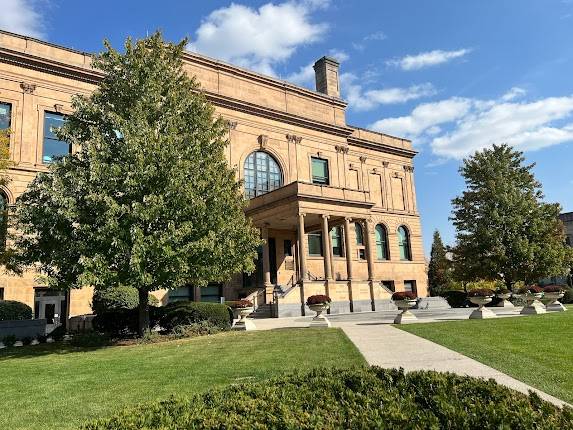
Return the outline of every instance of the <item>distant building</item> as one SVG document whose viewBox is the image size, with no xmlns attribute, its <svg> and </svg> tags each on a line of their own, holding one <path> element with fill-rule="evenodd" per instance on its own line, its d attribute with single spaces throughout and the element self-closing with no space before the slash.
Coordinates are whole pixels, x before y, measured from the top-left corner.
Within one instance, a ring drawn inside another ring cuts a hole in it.
<svg viewBox="0 0 573 430">
<path fill-rule="evenodd" d="M 567 245 L 572 246 L 573 246 L 573 212 L 566 212 L 568 213 L 563 213 L 559 216 L 565 227 L 566 240 L 565 238 L 565 240 Z"/>
</svg>

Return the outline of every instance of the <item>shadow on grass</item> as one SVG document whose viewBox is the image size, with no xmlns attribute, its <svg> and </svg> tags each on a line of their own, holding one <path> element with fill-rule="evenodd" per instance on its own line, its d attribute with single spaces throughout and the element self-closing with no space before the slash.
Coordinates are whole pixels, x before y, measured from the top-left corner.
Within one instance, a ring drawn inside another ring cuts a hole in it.
<svg viewBox="0 0 573 430">
<path fill-rule="evenodd" d="M 52 344 L 42 344 L 33 346 L 13 347 L 7 348 L 0 350 L 0 362 L 12 359 L 20 359 L 35 358 L 50 355 L 58 355 L 81 352 L 90 352 L 115 345 L 109 345 L 89 347 L 84 347 L 74 346 L 70 344 L 61 342 L 57 342 Z"/>
</svg>

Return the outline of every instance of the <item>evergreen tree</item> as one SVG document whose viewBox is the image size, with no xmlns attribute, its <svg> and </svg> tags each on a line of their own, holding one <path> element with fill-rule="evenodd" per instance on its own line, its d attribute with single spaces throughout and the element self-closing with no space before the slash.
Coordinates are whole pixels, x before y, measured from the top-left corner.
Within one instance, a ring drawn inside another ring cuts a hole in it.
<svg viewBox="0 0 573 430">
<path fill-rule="evenodd" d="M 16 239 L 20 261 L 25 264 L 34 264 L 45 274 L 50 285 L 60 288 L 79 288 L 85 286 L 103 289 L 121 285 L 136 287 L 139 292 L 139 334 L 149 328 L 148 292 L 160 289 L 172 289 L 187 285 L 204 286 L 209 282 L 224 282 L 236 273 L 253 270 L 259 241 L 258 233 L 244 214 L 245 203 L 234 171 L 228 165 L 223 151 L 228 143 L 224 120 L 215 117 L 214 109 L 203 96 L 197 83 L 184 72 L 182 57 L 187 40 L 175 44 L 167 43 L 157 34 L 136 42 L 127 39 L 123 55 L 105 42 L 106 51 L 95 58 L 93 65 L 105 74 L 100 86 L 89 96 L 76 96 L 73 101 L 73 112 L 58 135 L 80 151 L 52 162 L 49 173 L 39 173 L 17 204 L 18 228 L 24 234 Z"/>
<path fill-rule="evenodd" d="M 447 287 L 450 281 L 450 263 L 446 256 L 446 249 L 442 241 L 439 231 L 435 230 L 433 237 L 433 241 L 431 251 L 430 260 L 428 268 L 428 277 L 429 291 L 431 296 L 437 296 L 443 288 Z"/>
<path fill-rule="evenodd" d="M 517 280 L 530 283 L 547 276 L 566 274 L 573 257 L 570 248 L 565 247 L 563 225 L 559 219 L 560 205 L 544 203 L 541 186 L 532 173 L 533 165 L 525 165 L 523 154 L 504 144 L 479 151 L 463 161 L 460 171 L 465 180 L 467 189 L 461 195 L 453 200 L 452 220 L 457 230 L 454 257 L 455 271 L 459 280 L 472 281 L 477 279 L 502 280 L 509 290 Z"/>
</svg>

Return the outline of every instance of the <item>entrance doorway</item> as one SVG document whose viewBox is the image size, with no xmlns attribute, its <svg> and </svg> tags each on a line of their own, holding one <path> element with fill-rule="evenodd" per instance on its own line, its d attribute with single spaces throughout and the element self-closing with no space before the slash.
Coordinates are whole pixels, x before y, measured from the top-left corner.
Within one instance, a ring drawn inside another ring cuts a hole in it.
<svg viewBox="0 0 573 430">
<path fill-rule="evenodd" d="M 48 334 L 60 325 L 65 324 L 67 317 L 67 302 L 65 293 L 59 290 L 44 288 L 35 288 L 35 298 L 34 315 L 36 319 L 46 319 L 46 333 Z"/>
<path fill-rule="evenodd" d="M 277 263 L 276 242 L 275 238 L 268 238 L 269 252 L 269 266 L 271 282 L 273 285 L 277 285 Z"/>
</svg>

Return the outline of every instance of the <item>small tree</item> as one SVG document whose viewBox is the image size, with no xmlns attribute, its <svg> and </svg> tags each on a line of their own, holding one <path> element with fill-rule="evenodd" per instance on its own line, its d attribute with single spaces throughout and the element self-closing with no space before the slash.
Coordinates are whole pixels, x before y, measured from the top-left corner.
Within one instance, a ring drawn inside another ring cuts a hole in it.
<svg viewBox="0 0 573 430">
<path fill-rule="evenodd" d="M 439 231 L 435 230 L 433 237 L 430 259 L 428 270 L 428 281 L 430 293 L 431 296 L 439 295 L 440 291 L 449 284 L 451 279 L 450 272 L 450 262 L 447 257 L 446 253 L 446 249 L 442 241 Z"/>
<path fill-rule="evenodd" d="M 182 58 L 186 40 L 176 44 L 167 43 L 157 34 L 134 43 L 128 38 L 123 55 L 106 43 L 107 51 L 94 59 L 94 66 L 105 74 L 100 86 L 89 97 L 79 96 L 73 99 L 73 112 L 58 135 L 80 151 L 51 163 L 49 173 L 38 175 L 18 201 L 18 227 L 23 234 L 17 241 L 20 261 L 26 264 L 38 263 L 40 270 L 48 276 L 48 282 L 59 288 L 77 288 L 90 285 L 99 290 L 120 285 L 135 287 L 139 294 L 139 333 L 149 328 L 148 292 L 160 289 L 172 289 L 187 285 L 203 286 L 210 282 L 223 282 L 236 273 L 253 270 L 259 240 L 258 233 L 244 214 L 245 203 L 233 170 L 228 165 L 224 155 L 227 133 L 223 120 L 215 118 L 214 109 L 200 92 L 197 83 L 184 72 Z"/>
<path fill-rule="evenodd" d="M 544 277 L 566 273 L 573 258 L 571 249 L 565 246 L 563 226 L 558 217 L 560 210 L 560 205 L 544 203 L 540 182 L 536 181 L 532 172 L 533 164 L 525 166 L 523 154 L 507 145 L 495 145 L 490 149 L 485 149 L 465 159 L 460 171 L 465 180 L 467 188 L 461 195 L 453 200 L 452 220 L 457 230 L 454 257 L 456 277 L 461 280 L 470 281 L 478 279 L 493 280 L 502 280 L 509 290 L 516 281 L 532 282 Z"/>
<path fill-rule="evenodd" d="M 10 181 L 7 171 L 13 164 L 10 158 L 10 130 L 6 129 L 0 131 L 0 186 L 6 186 Z"/>
</svg>

